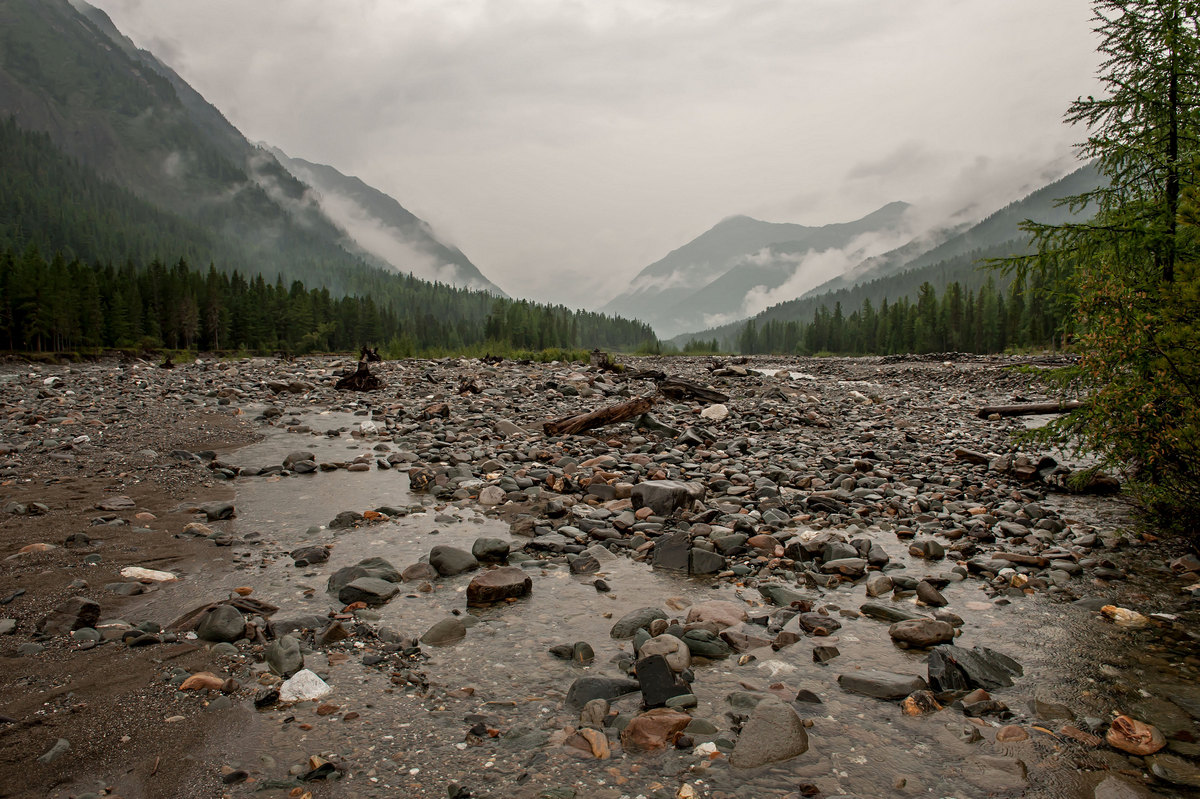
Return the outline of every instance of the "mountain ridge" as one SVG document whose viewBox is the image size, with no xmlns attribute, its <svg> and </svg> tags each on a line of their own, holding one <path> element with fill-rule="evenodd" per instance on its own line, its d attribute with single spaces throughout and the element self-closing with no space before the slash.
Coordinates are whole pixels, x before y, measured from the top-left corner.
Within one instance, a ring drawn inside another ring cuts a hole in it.
<svg viewBox="0 0 1200 799">
<path fill-rule="evenodd" d="M 754 264 L 756 255 L 771 261 L 770 250 L 788 244 L 785 260 L 793 260 L 800 254 L 848 246 L 858 237 L 895 228 L 910 206 L 899 201 L 887 204 L 859 219 L 817 226 L 762 221 L 743 215 L 728 216 L 700 235 L 644 268 L 631 282 L 627 290 L 601 307 L 601 312 L 632 316 L 648 321 L 662 334 L 669 330 L 677 330 L 699 314 L 725 311 L 731 307 L 740 307 L 747 292 L 760 284 L 774 291 L 795 272 L 786 267 L 764 268 L 766 262 Z"/>
</svg>

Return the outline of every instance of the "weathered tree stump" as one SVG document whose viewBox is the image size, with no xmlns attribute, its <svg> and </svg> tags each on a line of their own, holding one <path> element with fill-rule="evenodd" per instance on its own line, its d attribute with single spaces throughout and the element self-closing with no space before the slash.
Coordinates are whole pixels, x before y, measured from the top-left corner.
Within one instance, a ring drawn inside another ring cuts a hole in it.
<svg viewBox="0 0 1200 799">
<path fill-rule="evenodd" d="M 355 372 L 340 379 L 335 383 L 335 388 L 339 390 L 372 391 L 383 387 L 382 381 L 376 376 L 371 374 L 366 361 L 359 361 Z"/>
</svg>

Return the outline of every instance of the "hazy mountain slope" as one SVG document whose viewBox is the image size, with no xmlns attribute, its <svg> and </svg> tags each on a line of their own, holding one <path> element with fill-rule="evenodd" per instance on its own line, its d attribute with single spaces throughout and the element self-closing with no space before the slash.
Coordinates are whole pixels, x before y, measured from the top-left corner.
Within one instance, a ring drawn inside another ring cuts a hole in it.
<svg viewBox="0 0 1200 799">
<path fill-rule="evenodd" d="M 752 317 L 758 323 L 774 320 L 810 322 L 816 310 L 823 305 L 830 308 L 840 302 L 846 314 L 860 307 L 865 298 L 877 306 L 885 298 L 892 302 L 902 297 L 913 298 L 920 285 L 927 281 L 940 291 L 948 283 L 958 281 L 966 289 L 977 289 L 989 279 L 1005 284 L 1008 280 L 995 271 L 980 266 L 981 260 L 1011 256 L 1028 250 L 1028 236 L 1018 228 L 1025 219 L 1056 223 L 1087 218 L 1088 212 L 1072 212 L 1068 207 L 1055 205 L 1057 199 L 1084 191 L 1099 185 L 1101 177 L 1090 164 L 1000 210 L 936 246 L 901 260 L 894 252 L 881 257 L 873 269 L 867 269 L 852 285 L 840 278 L 829 281 L 799 298 L 770 307 Z M 673 342 L 680 346 L 693 339 L 733 341 L 745 324 L 745 320 L 675 337 Z"/>
<path fill-rule="evenodd" d="M 641 271 L 624 292 L 604 306 L 603 311 L 647 320 L 663 335 L 702 321 L 706 315 L 738 312 L 753 289 L 775 290 L 794 277 L 805 253 L 851 247 L 860 238 L 898 229 L 907 205 L 894 202 L 859 220 L 816 227 L 783 223 L 769 223 L 743 216 L 731 217 Z"/>
<path fill-rule="evenodd" d="M 964 226 L 956 234 L 912 257 L 902 259 L 888 258 L 856 274 L 841 275 L 814 288 L 803 296 L 815 296 L 884 277 L 901 271 L 917 269 L 944 261 L 949 261 L 976 250 L 989 250 L 1016 239 L 1025 241 L 1018 227 L 1023 220 L 1032 218 L 1051 224 L 1060 224 L 1076 217 L 1066 206 L 1056 206 L 1057 199 L 1082 193 L 1100 185 L 1101 177 L 1094 167 L 1088 164 L 1062 178 L 995 212 L 974 225 Z"/>
<path fill-rule="evenodd" d="M 486 278 L 461 250 L 441 242 L 428 224 L 411 213 L 392 197 L 368 185 L 357 177 L 347 176 L 332 167 L 288 156 L 276 147 L 270 151 L 291 174 L 317 191 L 316 200 L 324 212 L 361 248 L 393 268 L 429 280 L 506 296 L 502 290 Z"/>
<path fill-rule="evenodd" d="M 66 0 L 8 0 L 0 5 L 0 115 L 12 117 L 22 129 L 45 132 L 64 153 L 168 213 L 176 214 L 236 245 L 224 266 L 345 290 L 344 272 L 369 267 L 340 243 L 343 233 L 323 214 L 305 187 L 264 151 L 250 144 L 179 77 L 119 35 L 101 12 L 91 9 L 86 17 Z"/>
</svg>

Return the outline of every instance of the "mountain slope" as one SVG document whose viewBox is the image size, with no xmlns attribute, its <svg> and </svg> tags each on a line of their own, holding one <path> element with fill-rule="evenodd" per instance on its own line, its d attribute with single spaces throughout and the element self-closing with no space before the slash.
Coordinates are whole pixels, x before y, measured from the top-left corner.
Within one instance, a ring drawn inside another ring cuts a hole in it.
<svg viewBox="0 0 1200 799">
<path fill-rule="evenodd" d="M 927 281 L 939 291 L 951 282 L 959 282 L 965 290 L 978 289 L 990 278 L 1007 285 L 1007 280 L 1002 275 L 980 266 L 980 261 L 992 258 L 1001 258 L 1028 251 L 1028 236 L 1018 228 L 1022 221 L 1029 219 L 1055 224 L 1073 220 L 1080 221 L 1091 215 L 1086 209 L 1078 212 L 1056 204 L 1056 199 L 1080 193 L 1100 184 L 1101 177 L 1092 165 L 1086 165 L 1070 174 L 997 211 L 978 223 L 919 253 L 907 248 L 883 255 L 853 278 L 838 277 L 823 284 L 797 299 L 774 305 L 751 317 L 759 325 L 772 320 L 810 322 L 815 312 L 822 306 L 832 309 L 839 302 L 847 314 L 868 299 L 877 306 L 885 298 L 892 302 L 904 297 L 915 298 L 918 288 Z M 672 342 L 681 346 L 694 339 L 730 342 L 735 340 L 747 320 L 677 336 Z"/>
<path fill-rule="evenodd" d="M 358 178 L 345 175 L 332 167 L 288 156 L 276 147 L 271 152 L 279 163 L 299 180 L 316 190 L 316 201 L 327 216 L 337 224 L 359 247 L 393 268 L 429 280 L 506 296 L 502 290 L 486 278 L 460 249 L 442 243 L 428 224 L 411 213 L 392 197 L 368 185 Z"/>
<path fill-rule="evenodd" d="M 893 202 L 859 220 L 816 227 L 783 223 L 769 223 L 743 216 L 731 217 L 639 272 L 627 290 L 604 306 L 601 311 L 640 318 L 650 322 L 662 335 L 673 333 L 718 314 L 749 314 L 744 305 L 754 292 L 765 294 L 785 287 L 793 289 L 795 297 L 827 276 L 819 271 L 802 269 L 808 256 L 819 252 L 870 249 L 890 236 L 902 236 L 903 219 L 907 204 Z"/>
<path fill-rule="evenodd" d="M 171 69 L 122 35 L 103 12 L 79 0 L 6 0 L 0 4 L 0 116 L 11 116 L 22 129 L 43 132 L 67 155 L 170 214 L 175 214 L 239 246 L 223 249 L 224 266 L 326 286 L 339 293 L 349 289 L 341 273 L 398 260 L 381 258 L 350 236 L 322 209 L 313 190 L 281 165 L 270 152 L 247 141 L 228 120 Z M 390 267 L 465 286 L 495 289 L 461 253 L 435 242 Z M 448 269 L 432 276 L 424 266 L 444 262 L 465 279 L 447 280 Z M 414 217 L 404 221 L 416 229 L 425 225 Z"/>
</svg>

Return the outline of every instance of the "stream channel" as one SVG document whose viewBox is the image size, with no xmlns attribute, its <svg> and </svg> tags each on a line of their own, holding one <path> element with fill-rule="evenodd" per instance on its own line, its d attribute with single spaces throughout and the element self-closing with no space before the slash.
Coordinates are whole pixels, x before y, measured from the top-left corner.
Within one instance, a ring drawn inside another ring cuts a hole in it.
<svg viewBox="0 0 1200 799">
<path fill-rule="evenodd" d="M 608 635 L 614 621 L 635 608 L 653 606 L 681 619 L 690 604 L 715 599 L 742 601 L 751 613 L 771 611 L 756 591 L 742 584 L 666 574 L 622 555 L 604 563 L 600 575 L 571 575 L 564 557 L 520 563 L 533 579 L 532 595 L 485 609 L 466 608 L 465 590 L 473 572 L 420 585 L 408 582 L 390 603 L 358 614 L 358 623 L 415 637 L 452 614 L 468 623 L 467 637 L 449 646 L 425 646 L 402 672 L 418 679 L 395 681 L 396 662 L 371 663 L 380 642 L 359 636 L 305 653 L 306 667 L 323 676 L 334 692 L 323 700 L 259 710 L 244 752 L 227 753 L 227 763 L 261 774 L 297 774 L 314 754 L 340 765 L 341 779 L 311 786 L 314 796 L 447 796 L 452 782 L 467 796 L 756 797 L 790 796 L 1087 797 L 1170 795 L 1146 793 L 1135 761 L 1105 746 L 1085 745 L 1059 733 L 1064 723 L 1102 734 L 1114 712 L 1128 713 L 1163 728 L 1175 753 L 1191 758 L 1200 753 L 1190 736 L 1196 725 L 1183 707 L 1200 710 L 1195 642 L 1179 620 L 1142 631 L 1117 627 L 1091 610 L 1035 594 L 999 600 L 984 593 L 977 579 L 951 581 L 942 593 L 964 621 L 958 646 L 984 645 L 1016 659 L 1025 670 L 1014 686 L 992 692 L 1011 709 L 1011 717 L 973 721 L 954 708 L 923 716 L 906 716 L 899 704 L 846 693 L 835 678 L 860 668 L 924 675 L 926 653 L 894 647 L 883 622 L 849 613 L 833 636 L 804 638 L 791 646 L 694 665 L 695 718 L 710 721 L 717 733 L 694 735 L 695 742 L 735 738 L 731 729 L 731 695 L 771 691 L 790 700 L 800 688 L 815 692 L 821 703 L 792 705 L 810 723 L 808 752 L 782 763 L 751 770 L 732 769 L 727 759 L 681 750 L 645 755 L 624 754 L 614 742 L 612 760 L 587 759 L 560 745 L 563 729 L 578 724 L 578 713 L 563 702 L 574 679 L 587 675 L 624 677 L 614 662 L 633 647 Z M 371 471 L 320 471 L 309 475 L 238 478 L 233 571 L 216 562 L 178 587 L 172 603 L 227 595 L 239 586 L 253 586 L 255 598 L 280 606 L 274 620 L 342 610 L 325 586 L 330 573 L 368 557 L 381 557 L 403 570 L 440 544 L 468 550 L 479 536 L 511 540 L 514 553 L 528 540 L 510 536 L 508 524 L 470 499 L 435 507 L 429 498 L 409 492 L 406 471 L 375 468 L 374 437 L 323 435 L 328 429 L 357 430 L 365 415 L 289 409 L 284 418 L 299 421 L 312 432 L 287 432 L 284 425 L 265 429 L 265 439 L 222 458 L 238 465 L 279 464 L 292 450 L 312 450 L 318 462 L 370 457 Z M 1060 514 L 1112 530 L 1127 522 L 1117 499 L 1051 498 Z M 1153 573 L 1139 575 L 1133 549 L 1130 581 L 1096 591 L 1107 598 L 1137 597 L 1144 612 L 1173 602 Z M 947 574 L 953 562 L 931 563 L 912 558 L 893 532 L 866 529 L 910 575 Z M 340 511 L 384 507 L 404 509 L 404 515 L 354 528 L 329 529 L 329 521 Z M 861 581 L 830 590 L 806 589 L 831 609 L 856 610 L 867 598 Z M 578 641 L 594 647 L 595 662 L 582 667 L 550 655 L 550 647 Z M 333 545 L 328 563 L 296 569 L 286 552 L 311 545 Z M 841 654 L 826 664 L 813 663 L 813 645 L 835 645 Z M 1017 723 L 1029 738 L 996 741 L 996 730 Z M 613 703 L 622 714 L 636 714 L 641 700 L 636 693 Z M 1116 777 L 1133 793 L 1107 793 L 1097 785 Z M 612 587 L 605 594 L 592 586 L 598 576 Z"/>
</svg>

